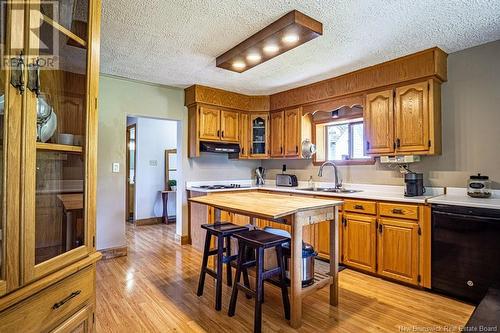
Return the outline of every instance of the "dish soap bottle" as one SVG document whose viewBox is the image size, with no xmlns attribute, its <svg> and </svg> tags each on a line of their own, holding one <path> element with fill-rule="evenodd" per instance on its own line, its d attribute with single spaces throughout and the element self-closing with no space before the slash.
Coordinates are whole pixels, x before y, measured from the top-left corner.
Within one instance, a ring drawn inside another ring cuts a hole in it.
<svg viewBox="0 0 500 333">
<path fill-rule="evenodd" d="M 314 183 L 312 175 L 311 175 L 308 181 L 308 188 L 310 188 L 314 189 L 315 187 L 315 183 Z"/>
</svg>

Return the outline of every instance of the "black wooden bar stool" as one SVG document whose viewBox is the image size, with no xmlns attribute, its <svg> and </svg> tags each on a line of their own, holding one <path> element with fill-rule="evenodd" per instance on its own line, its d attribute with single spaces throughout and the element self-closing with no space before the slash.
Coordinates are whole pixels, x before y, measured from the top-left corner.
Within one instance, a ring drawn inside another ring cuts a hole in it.
<svg viewBox="0 0 500 333">
<path fill-rule="evenodd" d="M 238 293 L 239 288 L 248 295 L 255 296 L 254 332 L 261 332 L 263 291 L 264 291 L 263 285 L 264 281 L 269 279 L 274 276 L 278 276 L 278 280 L 277 284 L 281 288 L 285 317 L 286 319 L 290 319 L 290 306 L 285 275 L 285 270 L 284 259 L 281 246 L 291 240 L 287 237 L 272 234 L 261 230 L 253 230 L 240 233 L 234 235 L 238 240 L 238 244 L 239 248 L 236 275 L 232 291 L 228 314 L 230 316 L 234 316 L 235 312 Z M 251 290 L 247 285 L 240 284 L 241 272 L 246 273 L 247 269 L 256 265 L 256 286 L 255 290 Z M 278 267 L 264 271 L 264 250 L 273 247 L 276 249 Z M 247 260 L 246 252 L 247 248 L 255 249 L 255 260 Z"/>
<path fill-rule="evenodd" d="M 231 236 L 232 236 L 238 233 L 248 231 L 248 227 L 236 225 L 231 223 L 216 223 L 214 224 L 205 224 L 200 227 L 206 230 L 206 235 L 202 262 L 202 266 L 200 274 L 197 295 L 202 296 L 203 294 L 205 279 L 207 273 L 216 279 L 216 293 L 215 308 L 217 311 L 221 311 L 223 268 L 223 264 L 226 264 L 227 272 L 227 282 L 228 286 L 232 286 L 232 278 L 231 261 L 236 260 L 239 255 L 231 255 Z M 215 271 L 207 267 L 209 256 L 213 256 L 217 256 Z M 210 250 L 211 236 L 217 237 L 217 249 Z M 248 276 L 246 273 L 244 277 L 246 284 L 248 281 Z M 224 248 L 224 238 L 226 241 L 226 245 Z"/>
</svg>

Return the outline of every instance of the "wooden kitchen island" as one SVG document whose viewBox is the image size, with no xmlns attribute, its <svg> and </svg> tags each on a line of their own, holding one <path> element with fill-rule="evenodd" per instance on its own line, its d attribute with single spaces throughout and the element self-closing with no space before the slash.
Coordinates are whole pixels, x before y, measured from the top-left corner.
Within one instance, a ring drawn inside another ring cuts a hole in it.
<svg viewBox="0 0 500 333">
<path fill-rule="evenodd" d="M 330 285 L 330 304 L 334 306 L 338 305 L 338 272 L 339 252 L 338 219 L 338 207 L 342 205 L 342 201 L 311 198 L 286 196 L 275 194 L 256 192 L 226 192 L 222 193 L 213 193 L 208 196 L 190 197 L 189 202 L 210 206 L 215 209 L 215 221 L 221 222 L 221 211 L 242 215 L 250 217 L 251 223 L 255 225 L 255 219 L 263 219 L 291 225 L 291 259 L 290 278 L 291 282 L 290 291 L 291 314 L 290 325 L 294 328 L 300 327 L 302 322 L 302 298 L 323 287 Z M 303 226 L 319 223 L 325 221 L 330 221 L 330 273 L 326 275 L 315 276 L 315 283 L 302 289 L 301 278 Z"/>
</svg>

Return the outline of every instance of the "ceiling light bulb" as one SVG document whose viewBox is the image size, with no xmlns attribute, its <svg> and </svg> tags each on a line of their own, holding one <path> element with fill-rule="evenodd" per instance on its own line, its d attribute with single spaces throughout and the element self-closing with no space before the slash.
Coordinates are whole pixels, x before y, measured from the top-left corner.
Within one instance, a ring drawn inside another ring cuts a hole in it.
<svg viewBox="0 0 500 333">
<path fill-rule="evenodd" d="M 288 34 L 283 37 L 283 42 L 288 43 L 294 43 L 298 42 L 299 38 L 299 36 L 295 34 Z"/>
<path fill-rule="evenodd" d="M 261 60 L 262 58 L 260 54 L 258 53 L 252 53 L 248 55 L 246 59 L 251 62 L 257 62 Z"/>
<path fill-rule="evenodd" d="M 263 49 L 264 52 L 268 54 L 272 54 L 277 52 L 279 51 L 279 47 L 277 45 L 271 44 L 270 45 L 266 45 Z"/>
<path fill-rule="evenodd" d="M 246 64 L 242 61 L 237 61 L 233 62 L 232 66 L 237 69 L 242 69 L 246 67 Z"/>
</svg>

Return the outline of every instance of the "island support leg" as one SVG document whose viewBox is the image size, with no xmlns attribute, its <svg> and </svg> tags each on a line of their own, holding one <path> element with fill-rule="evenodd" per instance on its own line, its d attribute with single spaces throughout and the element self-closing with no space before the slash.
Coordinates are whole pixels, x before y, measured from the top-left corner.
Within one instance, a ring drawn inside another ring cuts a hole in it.
<svg viewBox="0 0 500 333">
<path fill-rule="evenodd" d="M 299 328 L 302 323 L 302 298 L 301 294 L 302 290 L 302 241 L 303 236 L 302 232 L 303 230 L 302 226 L 297 225 L 298 221 L 293 215 L 292 220 L 291 244 L 290 277 L 290 296 L 291 294 L 290 303 L 290 324 L 292 328 Z"/>
<path fill-rule="evenodd" d="M 338 208 L 336 205 L 334 208 L 334 220 L 330 220 L 330 274 L 333 278 L 333 282 L 330 286 L 330 304 L 334 306 L 338 306 L 338 275 L 339 253 L 339 246 L 338 223 Z"/>
</svg>

